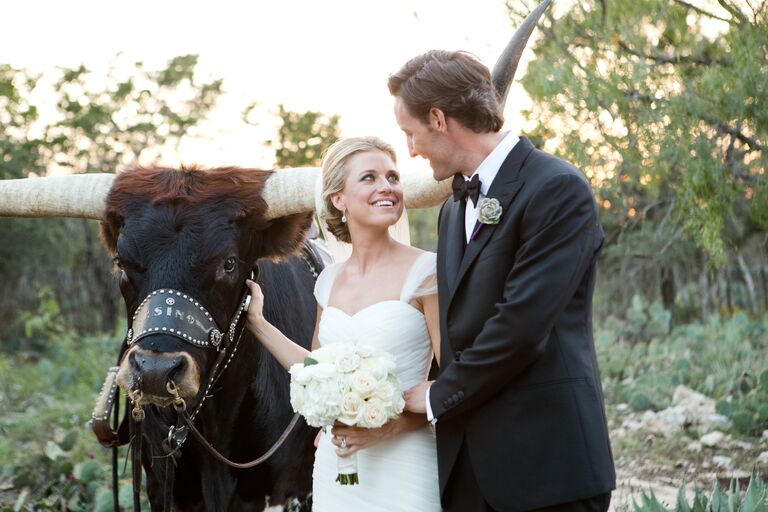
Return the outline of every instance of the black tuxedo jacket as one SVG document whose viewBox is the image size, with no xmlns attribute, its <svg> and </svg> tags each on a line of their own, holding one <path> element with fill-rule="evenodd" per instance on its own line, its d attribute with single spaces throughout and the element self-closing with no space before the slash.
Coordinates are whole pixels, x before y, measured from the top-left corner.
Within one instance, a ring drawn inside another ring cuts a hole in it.
<svg viewBox="0 0 768 512">
<path fill-rule="evenodd" d="M 438 420 L 436 424 L 441 495 L 463 442 L 466 446 L 484 499 L 499 511 L 527 510 L 596 496 L 615 488 L 615 476 L 592 333 L 592 303 L 596 259 L 604 239 L 593 194 L 583 175 L 568 163 L 534 148 L 527 139 L 521 138 L 506 158 L 490 188 L 488 198 L 497 198 L 504 210 L 497 225 L 483 224 L 470 243 L 466 243 L 463 203 L 448 199 L 440 211 L 437 268 L 441 338 L 441 373 L 430 389 L 430 406 Z"/>
</svg>

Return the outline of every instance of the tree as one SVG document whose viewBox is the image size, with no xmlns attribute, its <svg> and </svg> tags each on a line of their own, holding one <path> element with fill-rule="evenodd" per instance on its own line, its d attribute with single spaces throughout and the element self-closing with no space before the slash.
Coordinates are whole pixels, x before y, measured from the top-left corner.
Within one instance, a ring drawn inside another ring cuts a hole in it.
<svg viewBox="0 0 768 512">
<path fill-rule="evenodd" d="M 328 116 L 320 112 L 308 111 L 301 113 L 287 110 L 282 103 L 279 107 L 279 116 L 282 123 L 278 130 L 278 139 L 275 145 L 275 159 L 278 167 L 293 167 L 320 166 L 324 154 L 328 147 L 338 140 L 340 135 L 339 122 L 339 116 L 335 114 Z"/>
<path fill-rule="evenodd" d="M 625 306 L 638 289 L 650 294 L 649 284 L 670 308 L 681 300 L 707 314 L 714 307 L 739 300 L 746 308 L 757 309 L 755 272 L 765 259 L 765 232 L 768 226 L 768 73 L 768 3 L 749 0 L 686 1 L 680 0 L 577 0 L 559 17 L 551 10 L 540 27 L 542 35 L 533 48 L 536 55 L 521 82 L 535 104 L 526 114 L 534 141 L 558 148 L 556 153 L 584 170 L 596 191 L 607 236 L 603 273 L 617 276 L 605 296 L 619 296 Z M 528 8 L 509 1 L 508 9 L 519 20 Z M 740 276 L 740 285 L 733 284 L 734 276 Z"/>
<path fill-rule="evenodd" d="M 44 175 L 50 172 L 111 172 L 142 157 L 158 155 L 161 148 L 176 143 L 207 115 L 221 92 L 222 80 L 200 80 L 195 77 L 197 56 L 187 55 L 171 59 L 163 70 L 148 70 L 139 62 L 127 67 L 113 64 L 108 76 L 99 76 L 82 66 L 72 69 L 60 68 L 43 74 L 0 65 L 0 172 L 0 178 L 20 178 L 31 174 Z M 96 223 L 84 220 L 62 219 L 1 219 L 0 224 L 0 280 L 3 284 L 3 293 L 0 297 L 0 333 L 10 338 L 22 336 L 23 326 L 17 323 L 23 310 L 37 311 L 37 289 L 46 284 L 52 286 L 65 316 L 82 332 L 114 329 L 118 310 L 118 295 L 108 262 L 99 246 Z M 54 105 L 50 112 L 45 110 L 48 103 Z"/>
</svg>

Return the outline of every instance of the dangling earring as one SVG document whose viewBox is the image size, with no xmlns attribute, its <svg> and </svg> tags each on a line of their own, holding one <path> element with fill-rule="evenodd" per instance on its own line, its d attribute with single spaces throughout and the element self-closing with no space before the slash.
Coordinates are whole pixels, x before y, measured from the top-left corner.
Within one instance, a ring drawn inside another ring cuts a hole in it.
<svg viewBox="0 0 768 512">
<path fill-rule="evenodd" d="M 343 223 L 347 223 L 347 221 L 346 212 L 344 212 L 341 218 L 341 222 Z"/>
</svg>

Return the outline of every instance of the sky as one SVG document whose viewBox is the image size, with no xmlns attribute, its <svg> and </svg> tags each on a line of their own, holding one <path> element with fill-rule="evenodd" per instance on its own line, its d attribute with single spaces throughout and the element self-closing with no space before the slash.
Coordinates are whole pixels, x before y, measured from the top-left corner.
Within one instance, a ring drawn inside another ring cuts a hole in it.
<svg viewBox="0 0 768 512">
<path fill-rule="evenodd" d="M 271 166 L 273 151 L 262 142 L 274 136 L 277 125 L 274 114 L 281 102 L 290 110 L 339 114 L 342 136 L 378 135 L 396 146 L 401 170 L 423 168 L 426 162 L 408 158 L 404 137 L 393 120 L 392 99 L 386 87 L 386 77 L 415 55 L 434 48 L 471 51 L 491 68 L 515 29 L 501 0 L 284 0 L 240 2 L 222 0 L 215 2 L 164 0 L 120 2 L 109 0 L 74 0 L 62 1 L 17 0 L 3 4 L 3 29 L 0 33 L 0 61 L 39 72 L 56 66 L 84 65 L 96 71 L 103 70 L 121 52 L 121 62 L 143 61 L 147 67 L 159 68 L 173 56 L 192 53 L 200 55 L 199 70 L 202 77 L 223 78 L 225 92 L 214 115 L 200 128 L 200 137 L 186 139 L 175 154 L 165 154 L 164 164 L 196 163 L 211 165 Z M 520 130 L 519 110 L 530 104 L 520 85 L 513 85 L 507 105 L 505 129 Z M 256 100 L 262 127 L 247 127 L 241 122 L 241 110 Z"/>
</svg>

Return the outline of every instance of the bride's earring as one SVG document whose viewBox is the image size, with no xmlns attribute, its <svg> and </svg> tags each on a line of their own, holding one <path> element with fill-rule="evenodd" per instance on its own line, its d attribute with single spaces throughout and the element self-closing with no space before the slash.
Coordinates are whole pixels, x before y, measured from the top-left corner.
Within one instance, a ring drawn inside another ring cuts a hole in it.
<svg viewBox="0 0 768 512">
<path fill-rule="evenodd" d="M 347 220 L 346 213 L 344 212 L 341 218 L 341 222 L 343 223 L 347 223 Z"/>
</svg>

